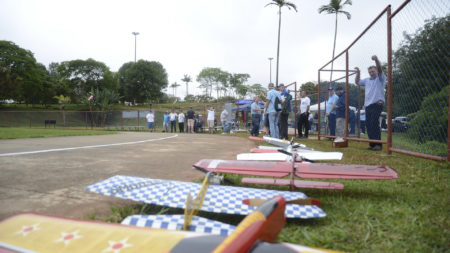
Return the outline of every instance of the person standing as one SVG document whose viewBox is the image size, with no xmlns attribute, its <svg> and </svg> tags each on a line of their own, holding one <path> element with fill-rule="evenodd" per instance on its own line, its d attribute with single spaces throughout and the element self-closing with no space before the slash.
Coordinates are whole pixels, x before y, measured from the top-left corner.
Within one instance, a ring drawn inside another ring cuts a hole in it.
<svg viewBox="0 0 450 253">
<path fill-rule="evenodd" d="M 345 118 L 346 102 L 345 93 L 342 87 L 337 87 L 336 90 L 337 95 L 339 98 L 337 102 L 335 107 L 336 109 L 336 136 L 339 137 L 344 137 L 345 135 Z"/>
<path fill-rule="evenodd" d="M 186 132 L 190 133 L 193 133 L 194 131 L 195 114 L 191 106 L 187 112 L 187 119 L 188 131 Z"/>
<path fill-rule="evenodd" d="M 223 107 L 223 111 L 221 113 L 220 118 L 222 126 L 222 134 L 224 134 L 228 132 L 228 126 L 227 122 L 229 114 L 224 105 Z"/>
<path fill-rule="evenodd" d="M 368 67 L 369 78 L 360 79 L 360 71 L 358 67 L 355 67 L 356 72 L 355 81 L 357 85 L 361 86 L 365 86 L 365 102 L 364 102 L 366 117 L 366 122 L 367 132 L 369 139 L 374 140 L 381 140 L 381 131 L 379 123 L 379 118 L 381 114 L 385 101 L 385 96 L 384 92 L 386 81 L 386 77 L 382 70 L 380 62 L 377 56 L 373 55 L 371 58 L 375 63 L 377 65 Z M 377 151 L 382 150 L 382 143 L 373 143 L 372 141 L 367 149 Z"/>
<path fill-rule="evenodd" d="M 209 134 L 213 134 L 214 132 L 214 126 L 215 112 L 214 107 L 210 107 L 210 109 L 206 111 L 208 111 L 207 120 L 207 122 L 209 130 Z"/>
<path fill-rule="evenodd" d="M 176 133 L 176 126 L 177 120 L 176 122 L 177 116 L 177 115 L 174 111 L 174 110 L 173 108 L 170 114 L 169 113 L 170 119 L 171 133 L 174 132 Z"/>
<path fill-rule="evenodd" d="M 302 91 L 301 96 L 302 96 L 300 102 L 300 110 L 298 114 L 298 122 L 297 126 L 299 135 L 298 138 L 303 138 L 303 128 L 304 130 L 304 138 L 308 138 L 309 126 L 309 120 L 310 98 L 306 96 L 306 91 Z"/>
<path fill-rule="evenodd" d="M 154 126 L 154 116 L 153 111 L 150 110 L 147 114 L 146 117 L 148 125 L 147 126 L 149 130 L 149 132 L 153 132 Z"/>
<path fill-rule="evenodd" d="M 261 119 L 262 111 L 263 113 L 264 109 L 261 109 L 259 105 L 259 101 L 260 101 L 259 97 L 255 97 L 254 101 L 251 105 L 252 126 L 251 132 L 251 136 L 259 136 L 259 131 Z"/>
<path fill-rule="evenodd" d="M 365 108 L 364 105 L 360 111 L 360 123 L 361 133 L 364 134 L 365 134 L 365 128 L 366 130 L 365 124 L 366 126 L 366 119 Z"/>
<path fill-rule="evenodd" d="M 168 131 L 170 119 L 170 116 L 168 111 L 166 111 L 164 115 L 163 126 L 163 132 L 166 132 L 167 134 Z"/>
<path fill-rule="evenodd" d="M 279 129 L 278 125 L 279 115 L 281 108 L 282 107 L 276 108 L 276 100 L 278 99 L 279 102 L 282 103 L 284 102 L 279 92 L 275 89 L 274 90 L 274 85 L 273 83 L 269 83 L 268 88 L 269 90 L 267 94 L 266 102 L 265 106 L 266 112 L 268 116 L 270 129 L 270 136 L 273 138 L 278 138 L 279 140 Z"/>
<path fill-rule="evenodd" d="M 177 115 L 178 118 L 179 132 L 182 133 L 184 132 L 184 128 L 185 116 L 181 109 L 179 111 L 178 117 Z"/>
<path fill-rule="evenodd" d="M 333 88 L 329 86 L 328 92 L 329 90 L 329 97 L 326 106 L 326 116 L 328 120 L 328 124 L 329 134 L 330 136 L 334 136 L 337 134 L 335 133 L 336 127 L 336 112 L 335 107 L 336 109 L 336 104 L 339 98 L 335 93 Z"/>
<path fill-rule="evenodd" d="M 283 107 L 280 113 L 280 118 L 279 122 L 280 128 L 280 138 L 283 139 L 288 140 L 288 121 L 289 115 L 291 111 L 291 103 L 292 97 L 289 93 L 289 92 L 290 91 L 285 88 L 284 84 L 280 84 L 281 94 L 281 95 L 285 101 L 283 105 Z"/>
</svg>

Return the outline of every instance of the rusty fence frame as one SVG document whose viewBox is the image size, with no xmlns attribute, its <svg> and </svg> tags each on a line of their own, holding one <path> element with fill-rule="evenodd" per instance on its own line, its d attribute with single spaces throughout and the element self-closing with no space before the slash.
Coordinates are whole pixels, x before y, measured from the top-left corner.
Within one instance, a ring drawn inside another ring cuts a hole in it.
<svg viewBox="0 0 450 253">
<path fill-rule="evenodd" d="M 387 58 L 388 62 L 387 75 L 387 121 L 389 122 L 387 132 L 387 140 L 374 140 L 350 137 L 349 136 L 348 129 L 349 107 L 346 107 L 346 112 L 345 135 L 344 139 L 353 141 L 379 143 L 387 145 L 387 154 L 389 155 L 393 152 L 429 159 L 440 161 L 450 161 L 450 120 L 448 120 L 447 141 L 447 152 L 446 157 L 437 156 L 399 149 L 393 148 L 392 145 L 392 107 L 393 103 L 392 78 L 392 19 L 412 0 L 406 0 L 393 12 L 391 12 L 391 5 L 388 5 L 363 31 L 347 48 L 328 62 L 318 70 L 318 93 L 321 94 L 321 81 L 320 83 L 321 72 L 345 72 L 345 76 L 331 81 L 329 82 L 334 82 L 345 78 L 345 88 L 346 94 L 349 94 L 349 76 L 354 75 L 356 71 L 352 70 L 349 70 L 349 51 L 353 46 L 384 14 L 387 14 Z M 345 54 L 345 70 L 333 70 L 323 69 L 342 55 Z M 319 127 L 321 117 L 320 98 L 318 104 L 318 121 Z M 318 134 L 318 141 L 323 137 L 327 138 L 332 137 L 336 137 L 323 134 L 319 131 Z M 448 119 L 450 119 L 450 90 L 449 88 L 448 111 Z M 347 106 L 349 103 L 349 96 L 345 97 Z M 358 98 L 358 105 L 360 105 L 360 98 Z M 358 94 L 360 94 L 360 90 L 358 85 Z M 325 111 L 326 109 L 326 102 L 325 104 Z"/>
</svg>

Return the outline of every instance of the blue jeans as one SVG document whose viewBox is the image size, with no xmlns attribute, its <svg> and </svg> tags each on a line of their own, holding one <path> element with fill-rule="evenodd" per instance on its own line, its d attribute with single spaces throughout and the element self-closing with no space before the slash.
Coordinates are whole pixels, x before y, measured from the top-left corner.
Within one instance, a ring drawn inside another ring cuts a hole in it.
<svg viewBox="0 0 450 253">
<path fill-rule="evenodd" d="M 279 129 L 278 125 L 279 117 L 279 112 L 270 112 L 272 113 L 268 113 L 269 118 L 270 136 L 273 138 L 279 138 Z"/>
<path fill-rule="evenodd" d="M 171 128 L 171 132 L 175 132 L 176 134 L 176 121 L 170 121 Z"/>
<path fill-rule="evenodd" d="M 253 126 L 251 131 L 251 135 L 254 136 L 258 136 L 259 134 L 259 130 L 261 118 L 261 114 L 252 114 L 252 126 Z"/>
<path fill-rule="evenodd" d="M 223 133 L 227 133 L 229 131 L 227 121 L 225 120 L 226 121 L 221 121 L 222 125 L 222 131 Z"/>
</svg>

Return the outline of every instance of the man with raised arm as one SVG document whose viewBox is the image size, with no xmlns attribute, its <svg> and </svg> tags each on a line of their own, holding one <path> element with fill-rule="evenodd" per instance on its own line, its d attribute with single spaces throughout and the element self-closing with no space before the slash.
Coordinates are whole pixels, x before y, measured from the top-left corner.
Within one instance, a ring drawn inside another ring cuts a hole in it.
<svg viewBox="0 0 450 253">
<path fill-rule="evenodd" d="M 386 81 L 386 77 L 382 70 L 380 62 L 377 56 L 373 55 L 371 60 L 375 61 L 376 66 L 369 66 L 368 71 L 370 77 L 360 80 L 360 71 L 358 67 L 355 67 L 356 72 L 355 83 L 361 86 L 365 86 L 365 102 L 364 102 L 366 118 L 366 126 L 369 139 L 376 140 L 381 140 L 381 130 L 379 122 L 379 118 L 381 114 L 385 101 L 385 96 L 384 92 Z M 382 143 L 374 143 L 370 142 L 368 149 L 378 151 L 382 149 Z"/>
</svg>

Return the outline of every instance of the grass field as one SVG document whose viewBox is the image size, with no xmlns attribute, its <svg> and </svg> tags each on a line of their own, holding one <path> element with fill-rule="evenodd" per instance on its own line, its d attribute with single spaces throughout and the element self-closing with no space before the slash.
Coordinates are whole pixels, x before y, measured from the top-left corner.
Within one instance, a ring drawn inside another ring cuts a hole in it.
<svg viewBox="0 0 450 253">
<path fill-rule="evenodd" d="M 450 200 L 449 196 L 450 163 L 427 160 L 399 154 L 388 155 L 384 152 L 366 151 L 367 143 L 350 142 L 348 149 L 332 149 L 330 141 L 304 140 L 297 140 L 316 150 L 329 151 L 340 151 L 344 153 L 344 158 L 336 163 L 379 165 L 384 165 L 395 168 L 400 178 L 391 181 L 377 180 L 331 180 L 345 184 L 345 189 L 341 191 L 305 189 L 301 191 L 311 197 L 319 199 L 322 203 L 321 207 L 327 214 L 326 218 L 310 220 L 298 220 L 290 219 L 277 240 L 282 241 L 329 249 L 351 252 L 448 252 L 450 248 Z M 115 131 L 99 131 L 21 128 L 0 128 L 0 139 L 107 134 L 115 133 Z M 182 213 L 182 210 L 148 205 L 137 204 L 132 206 L 112 207 L 109 217 L 99 217 L 95 214 L 86 214 L 86 218 L 119 222 L 125 217 L 134 213 Z M 200 216 L 232 224 L 238 224 L 242 217 L 237 216 L 199 212 Z M 228 176 L 237 186 L 257 187 L 288 190 L 287 187 L 277 187 L 240 184 L 240 176 Z M 239 134 L 245 139 L 247 134 Z"/>
<path fill-rule="evenodd" d="M 397 154 L 389 156 L 384 152 L 366 151 L 367 143 L 351 142 L 348 148 L 336 150 L 332 148 L 330 141 L 300 140 L 304 144 L 317 150 L 330 151 L 340 151 L 344 153 L 344 158 L 337 163 L 355 164 L 384 165 L 394 168 L 399 173 L 399 178 L 391 181 L 379 180 L 332 180 L 345 184 L 345 189 L 340 191 L 307 189 L 301 190 L 310 197 L 319 199 L 322 203 L 321 207 L 327 214 L 327 218 L 308 220 L 298 220 L 290 219 L 277 240 L 282 241 L 335 250 L 351 252 L 448 252 L 450 248 L 450 197 L 449 199 L 450 166 L 449 162 L 438 162 Z M 113 207 L 109 217 L 98 217 L 94 214 L 88 214 L 87 217 L 115 222 L 120 222 L 124 217 L 133 213 L 182 213 L 183 210 L 136 204 L 135 206 Z M 236 225 L 243 217 L 199 212 L 200 216 Z M 239 176 L 226 176 L 235 181 L 236 185 L 242 186 Z M 251 185 L 251 187 L 258 187 L 289 190 L 282 187 L 270 187 Z"/>
<path fill-rule="evenodd" d="M 54 129 L 50 129 L 52 128 L 47 129 L 27 128 L 0 128 L 0 139 L 6 139 L 29 138 L 53 137 L 62 136 L 70 136 L 93 135 L 97 135 L 112 134 L 117 133 L 114 131 L 92 130 L 76 130 Z"/>
</svg>

